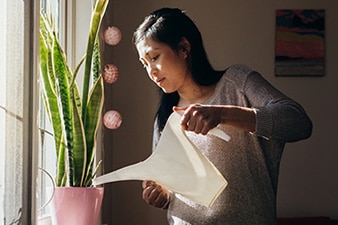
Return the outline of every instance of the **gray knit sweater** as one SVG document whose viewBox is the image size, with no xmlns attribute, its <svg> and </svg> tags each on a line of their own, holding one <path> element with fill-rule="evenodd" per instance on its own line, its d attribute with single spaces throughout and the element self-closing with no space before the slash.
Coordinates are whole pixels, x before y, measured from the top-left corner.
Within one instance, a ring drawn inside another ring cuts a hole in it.
<svg viewBox="0 0 338 225">
<path fill-rule="evenodd" d="M 214 94 L 204 104 L 223 105 L 235 105 L 249 107 L 256 109 L 256 131 L 252 133 L 245 132 L 228 126 L 219 126 L 232 137 L 229 143 L 211 135 L 201 136 L 188 131 L 188 136 L 193 142 L 218 169 L 229 183 L 212 207 L 208 208 L 195 203 L 175 193 L 171 194 L 167 217 L 169 224 L 178 225 L 276 225 L 276 196 L 280 162 L 285 142 L 292 142 L 308 138 L 311 134 L 312 128 L 312 123 L 301 106 L 283 94 L 266 81 L 260 74 L 243 65 L 233 65 L 228 68 L 218 83 Z M 154 145 L 156 145 L 160 135 L 155 125 L 154 136 Z"/>
</svg>

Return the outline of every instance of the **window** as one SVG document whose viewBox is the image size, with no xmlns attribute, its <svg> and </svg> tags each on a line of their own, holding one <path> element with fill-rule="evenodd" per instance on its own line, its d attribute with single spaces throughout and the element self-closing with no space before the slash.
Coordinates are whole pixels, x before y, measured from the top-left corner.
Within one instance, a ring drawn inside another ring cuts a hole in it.
<svg viewBox="0 0 338 225">
<path fill-rule="evenodd" d="M 53 155 L 55 151 L 49 147 L 54 145 L 49 143 L 50 135 L 50 129 L 43 115 L 41 121 L 38 117 L 39 99 L 38 76 L 38 65 L 39 25 L 34 23 L 39 23 L 39 9 L 46 6 L 46 0 L 29 0 L 25 1 L 19 0 L 3 0 L 0 9 L 0 59 L 0 225 L 31 224 L 42 224 L 37 221 L 36 217 L 43 217 L 47 212 L 43 210 L 37 212 L 39 208 L 47 197 L 46 188 L 49 179 L 42 172 L 38 172 L 38 165 L 53 174 L 54 167 L 53 162 Z M 53 8 L 60 19 L 57 21 L 60 28 L 60 35 L 64 35 L 64 42 L 67 52 L 72 55 L 75 62 L 84 54 L 85 49 L 81 52 L 77 52 L 77 47 L 70 45 L 81 37 L 87 37 L 86 27 L 76 26 L 74 21 L 76 17 L 81 24 L 88 20 L 89 24 L 92 1 L 76 0 L 72 1 L 62 0 L 49 0 L 58 6 Z M 64 32 L 67 28 L 77 34 L 77 38 L 69 32 Z M 46 150 L 38 151 L 42 143 Z M 82 40 L 78 43 L 83 45 Z M 66 47 L 66 39 L 68 44 Z"/>
<path fill-rule="evenodd" d="M 31 209 L 35 207 L 35 198 L 32 197 L 35 190 L 35 186 L 32 182 L 35 178 L 34 170 L 36 138 L 36 117 L 36 105 L 34 100 L 37 95 L 36 91 L 36 64 L 35 60 L 36 52 L 35 45 L 36 39 L 35 34 L 37 30 L 33 23 L 36 5 L 35 1 L 9 0 L 3 0 L 0 9 L 0 49 L 0 150 L 0 224 L 33 224 L 35 220 Z"/>
</svg>

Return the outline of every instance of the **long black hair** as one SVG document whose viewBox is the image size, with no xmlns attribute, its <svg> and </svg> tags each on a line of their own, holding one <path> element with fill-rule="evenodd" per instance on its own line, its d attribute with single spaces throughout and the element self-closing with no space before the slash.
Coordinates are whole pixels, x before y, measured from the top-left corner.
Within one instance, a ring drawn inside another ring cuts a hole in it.
<svg viewBox="0 0 338 225">
<path fill-rule="evenodd" d="M 153 12 L 148 16 L 145 19 L 139 26 L 134 33 L 133 38 L 133 42 L 135 46 L 142 41 L 149 38 L 154 41 L 166 44 L 177 52 L 181 49 L 180 43 L 184 37 L 190 44 L 190 51 L 187 60 L 188 66 L 195 82 L 202 86 L 208 86 L 217 83 L 224 72 L 225 71 L 215 71 L 209 61 L 204 47 L 202 38 L 199 30 L 195 24 L 181 9 L 175 8 L 162 8 Z M 172 112 L 172 107 L 176 105 L 179 100 L 179 96 L 177 92 L 169 93 L 164 93 L 160 88 L 161 98 L 160 104 L 156 115 L 158 120 L 159 130 L 162 130 L 168 118 Z"/>
</svg>

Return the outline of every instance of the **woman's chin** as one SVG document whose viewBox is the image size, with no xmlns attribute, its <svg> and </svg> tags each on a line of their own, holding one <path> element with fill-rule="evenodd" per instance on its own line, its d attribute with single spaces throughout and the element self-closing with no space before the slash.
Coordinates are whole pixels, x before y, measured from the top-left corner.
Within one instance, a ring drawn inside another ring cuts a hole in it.
<svg viewBox="0 0 338 225">
<path fill-rule="evenodd" d="M 175 90 L 165 89 L 167 88 L 160 87 L 164 93 L 169 94 L 175 92 Z"/>
</svg>

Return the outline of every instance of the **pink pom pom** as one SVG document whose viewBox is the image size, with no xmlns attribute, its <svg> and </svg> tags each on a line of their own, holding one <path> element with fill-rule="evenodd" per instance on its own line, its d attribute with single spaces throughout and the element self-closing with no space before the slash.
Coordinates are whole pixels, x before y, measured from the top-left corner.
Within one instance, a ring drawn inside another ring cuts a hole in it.
<svg viewBox="0 0 338 225">
<path fill-rule="evenodd" d="M 103 118 L 103 122 L 105 126 L 109 129 L 115 129 L 119 128 L 122 122 L 122 117 L 120 113 L 116 111 L 112 110 L 106 112 Z"/>
<path fill-rule="evenodd" d="M 122 35 L 120 30 L 116 27 L 112 26 L 110 27 L 109 27 L 105 30 L 103 35 L 104 37 L 105 42 L 109 45 L 116 45 L 120 42 L 121 38 Z"/>
<path fill-rule="evenodd" d="M 115 65 L 111 64 L 106 64 L 104 67 L 103 73 L 102 75 L 105 82 L 110 84 L 114 83 L 118 80 L 119 74 L 118 68 Z"/>
</svg>

